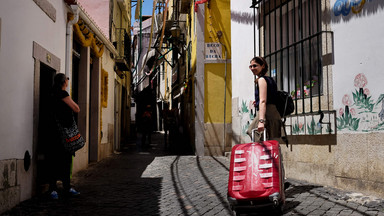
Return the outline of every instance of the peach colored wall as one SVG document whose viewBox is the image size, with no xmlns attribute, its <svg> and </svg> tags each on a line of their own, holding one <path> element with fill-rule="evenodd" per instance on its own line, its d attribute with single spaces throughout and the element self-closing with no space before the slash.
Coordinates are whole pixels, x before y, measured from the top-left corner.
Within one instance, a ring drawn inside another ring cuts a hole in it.
<svg viewBox="0 0 384 216">
<path fill-rule="evenodd" d="M 94 21 L 106 37 L 109 39 L 109 0 L 96 0 L 98 1 L 92 0 L 78 0 L 79 3 L 82 7 L 89 15 Z"/>
</svg>

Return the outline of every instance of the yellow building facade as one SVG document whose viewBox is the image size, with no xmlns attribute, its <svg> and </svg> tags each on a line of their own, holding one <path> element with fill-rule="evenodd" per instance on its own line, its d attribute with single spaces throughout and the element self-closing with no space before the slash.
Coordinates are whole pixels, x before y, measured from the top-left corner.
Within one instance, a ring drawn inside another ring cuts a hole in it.
<svg viewBox="0 0 384 216">
<path fill-rule="evenodd" d="M 194 114 L 195 118 L 195 143 L 197 155 L 224 155 L 230 148 L 231 133 L 229 132 L 231 121 L 231 48 L 230 1 L 222 1 L 213 0 L 204 2 L 198 2 L 193 6 L 192 31 L 192 67 L 194 74 L 194 99 L 196 109 Z M 205 23 L 200 26 L 199 23 Z"/>
</svg>

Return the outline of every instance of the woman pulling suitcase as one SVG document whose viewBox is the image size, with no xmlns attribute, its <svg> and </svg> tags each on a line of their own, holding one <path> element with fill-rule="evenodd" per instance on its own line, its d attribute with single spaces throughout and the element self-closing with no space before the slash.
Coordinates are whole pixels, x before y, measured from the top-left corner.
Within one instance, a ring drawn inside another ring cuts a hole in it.
<svg viewBox="0 0 384 216">
<path fill-rule="evenodd" d="M 248 143 L 235 145 L 232 149 L 231 155 L 229 179 L 228 190 L 228 200 L 232 209 L 237 213 L 256 208 L 268 206 L 273 206 L 275 210 L 282 212 L 285 201 L 284 184 L 284 173 L 279 142 L 275 140 L 266 140 L 281 137 L 282 121 L 274 103 L 274 98 L 277 93 L 277 87 L 276 83 L 271 77 L 266 76 L 268 65 L 263 57 L 255 57 L 251 60 L 249 68 L 256 77 L 255 105 L 257 110 L 257 115 L 251 124 L 247 132 L 252 138 L 252 142 Z"/>
<path fill-rule="evenodd" d="M 255 141 L 260 141 L 261 135 L 265 127 L 267 130 L 267 137 L 270 139 L 277 138 L 281 138 L 282 124 L 281 117 L 277 109 L 275 104 L 275 100 L 277 93 L 277 85 L 273 78 L 267 76 L 268 69 L 268 65 L 263 57 L 254 57 L 250 62 L 249 68 L 256 77 L 255 82 L 256 86 L 255 93 L 255 106 L 257 111 L 257 115 L 251 123 L 247 132 L 248 136 L 252 136 L 252 129 L 257 129 L 257 136 L 255 137 Z"/>
</svg>

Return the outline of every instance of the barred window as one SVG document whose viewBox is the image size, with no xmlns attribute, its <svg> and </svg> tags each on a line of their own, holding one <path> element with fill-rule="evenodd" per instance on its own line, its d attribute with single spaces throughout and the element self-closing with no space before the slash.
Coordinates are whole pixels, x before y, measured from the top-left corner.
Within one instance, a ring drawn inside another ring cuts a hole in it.
<svg viewBox="0 0 384 216">
<path fill-rule="evenodd" d="M 258 8 L 259 16 L 259 34 L 260 42 L 259 46 L 260 54 L 264 56 L 268 63 L 270 68 L 270 76 L 276 80 L 279 89 L 290 92 L 296 103 L 296 112 L 293 114 L 304 113 L 311 113 L 320 111 L 322 106 L 320 97 L 323 93 L 323 67 L 322 60 L 323 52 L 322 47 L 323 39 L 328 32 L 322 30 L 321 21 L 321 0 L 258 0 L 254 6 Z"/>
</svg>

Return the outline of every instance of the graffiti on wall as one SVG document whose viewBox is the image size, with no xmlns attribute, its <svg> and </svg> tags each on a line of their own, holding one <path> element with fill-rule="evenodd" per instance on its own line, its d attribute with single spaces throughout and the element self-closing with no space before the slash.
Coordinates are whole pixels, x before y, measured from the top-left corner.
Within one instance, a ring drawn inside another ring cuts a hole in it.
<svg viewBox="0 0 384 216">
<path fill-rule="evenodd" d="M 355 91 L 350 94 L 345 94 L 342 99 L 343 107 L 339 109 L 338 113 L 337 122 L 337 126 L 338 130 L 343 131 L 370 132 L 384 130 L 384 94 L 380 94 L 380 96 L 376 99 L 372 98 L 371 92 L 368 88 L 368 81 L 366 77 L 362 72 L 355 77 L 354 81 Z"/>
<path fill-rule="evenodd" d="M 335 16 L 343 15 L 344 16 L 348 16 L 352 10 L 352 13 L 356 14 L 360 13 L 363 9 L 366 3 L 369 2 L 374 1 L 372 0 L 336 0 L 336 1 L 333 7 L 333 11 Z"/>
</svg>

